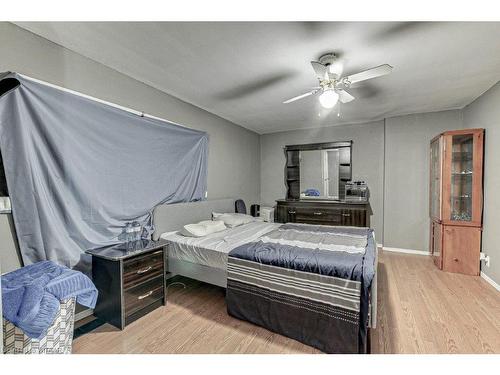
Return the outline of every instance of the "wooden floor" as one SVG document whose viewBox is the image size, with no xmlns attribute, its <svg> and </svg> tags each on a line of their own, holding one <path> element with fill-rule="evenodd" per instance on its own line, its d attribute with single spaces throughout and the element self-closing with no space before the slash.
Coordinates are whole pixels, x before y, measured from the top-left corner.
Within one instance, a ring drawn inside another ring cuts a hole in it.
<svg viewBox="0 0 500 375">
<path fill-rule="evenodd" d="M 372 336 L 373 351 L 377 353 L 500 353 L 500 293 L 480 277 L 455 274 L 439 271 L 428 256 L 399 254 L 384 252 L 381 257 L 378 270 L 379 276 L 378 326 Z"/>
<path fill-rule="evenodd" d="M 444 273 L 434 268 L 431 257 L 381 252 L 379 265 L 378 326 L 372 333 L 372 353 L 500 353 L 500 294 L 481 278 Z M 317 350 L 254 325 L 229 317 L 226 312 L 223 289 L 183 278 L 187 283 L 186 290 L 174 284 L 169 289 L 167 306 L 158 309 L 130 325 L 122 332 L 106 324 L 74 340 L 73 353 L 319 353 Z"/>
</svg>

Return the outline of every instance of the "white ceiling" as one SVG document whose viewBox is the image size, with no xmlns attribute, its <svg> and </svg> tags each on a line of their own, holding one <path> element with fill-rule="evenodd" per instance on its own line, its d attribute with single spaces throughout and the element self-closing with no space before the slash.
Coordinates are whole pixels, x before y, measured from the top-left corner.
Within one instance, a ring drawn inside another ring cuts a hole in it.
<svg viewBox="0 0 500 375">
<path fill-rule="evenodd" d="M 369 22 L 347 23 L 340 22 L 232 23 L 203 22 L 183 23 L 166 22 L 120 23 L 115 22 L 87 23 L 21 22 L 19 26 L 145 83 L 245 127 L 260 133 L 376 120 L 397 115 L 460 108 L 468 104 L 500 80 L 500 23 L 375 23 Z M 317 98 L 310 97 L 288 105 L 282 104 L 284 100 L 307 91 L 318 83 L 308 62 L 329 51 L 335 51 L 347 60 L 345 73 L 351 73 L 385 63 L 394 66 L 392 74 L 359 84 L 349 91 L 358 99 L 341 107 L 341 116 L 337 117 L 336 108 L 330 112 L 320 109 Z"/>
</svg>

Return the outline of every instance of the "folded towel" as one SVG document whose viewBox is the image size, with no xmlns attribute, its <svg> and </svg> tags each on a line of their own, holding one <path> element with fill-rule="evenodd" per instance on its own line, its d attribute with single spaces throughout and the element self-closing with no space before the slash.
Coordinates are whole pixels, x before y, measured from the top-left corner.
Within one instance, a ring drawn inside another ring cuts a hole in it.
<svg viewBox="0 0 500 375">
<path fill-rule="evenodd" d="M 46 331 L 54 321 L 60 306 L 60 301 L 75 297 L 78 303 L 91 308 L 95 307 L 98 292 L 91 280 L 84 274 L 56 264 L 50 261 L 42 261 L 19 269 L 2 276 L 2 302 L 3 316 L 15 325 L 23 330 L 28 337 L 39 339 L 43 337 Z"/>
</svg>

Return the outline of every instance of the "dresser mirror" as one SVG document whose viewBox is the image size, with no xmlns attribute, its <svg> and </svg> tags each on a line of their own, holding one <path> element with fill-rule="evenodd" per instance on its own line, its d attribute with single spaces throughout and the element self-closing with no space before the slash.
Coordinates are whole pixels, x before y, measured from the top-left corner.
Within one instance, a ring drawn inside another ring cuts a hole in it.
<svg viewBox="0 0 500 375">
<path fill-rule="evenodd" d="M 339 149 L 329 149 L 327 150 L 310 150 L 300 151 L 299 159 L 300 161 L 300 187 L 301 193 L 300 197 L 303 199 L 315 199 L 320 198 L 335 199 L 339 199 Z"/>
<path fill-rule="evenodd" d="M 285 170 L 285 183 L 287 190 L 287 199 L 294 200 L 343 200 L 345 197 L 345 185 L 347 181 L 351 180 L 351 152 L 352 142 L 330 142 L 324 143 L 285 146 L 286 163 Z"/>
</svg>

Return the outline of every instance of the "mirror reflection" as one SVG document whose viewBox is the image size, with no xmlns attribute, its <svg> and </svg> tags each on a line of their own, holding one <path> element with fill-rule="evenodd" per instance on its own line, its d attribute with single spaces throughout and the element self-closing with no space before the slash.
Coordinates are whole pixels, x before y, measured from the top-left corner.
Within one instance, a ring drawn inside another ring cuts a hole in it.
<svg viewBox="0 0 500 375">
<path fill-rule="evenodd" d="M 301 199 L 340 199 L 339 194 L 339 183 L 340 173 L 339 169 L 340 163 L 339 149 L 326 149 L 322 150 L 308 150 L 300 151 L 300 187 L 301 191 L 300 196 Z"/>
</svg>

